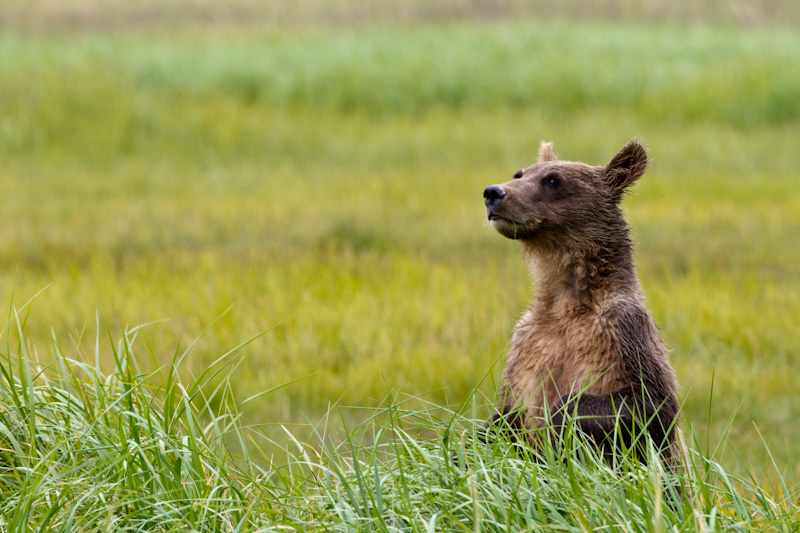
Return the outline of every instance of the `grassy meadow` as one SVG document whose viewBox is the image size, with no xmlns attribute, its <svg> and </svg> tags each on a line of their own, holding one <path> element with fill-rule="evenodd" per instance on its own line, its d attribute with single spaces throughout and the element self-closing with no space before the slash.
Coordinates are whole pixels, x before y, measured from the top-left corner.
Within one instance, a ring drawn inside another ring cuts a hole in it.
<svg viewBox="0 0 800 533">
<path fill-rule="evenodd" d="M 258 336 L 234 354 L 235 372 L 210 379 L 221 388 L 197 416 L 291 382 L 241 406 L 241 424 L 259 426 L 275 443 L 254 439 L 247 445 L 272 451 L 289 440 L 281 424 L 302 441 L 324 417 L 328 436 L 363 423 L 387 397 L 416 398 L 416 406 L 450 409 L 473 402 L 475 417 L 488 415 L 512 325 L 535 293 L 516 244 L 497 235 L 484 221 L 482 190 L 532 163 L 540 140 L 551 140 L 562 158 L 602 165 L 633 135 L 649 143 L 654 165 L 624 205 L 635 234 L 639 272 L 652 311 L 670 348 L 685 404 L 685 426 L 692 429 L 704 454 L 725 443 L 715 460 L 760 486 L 782 475 L 789 487 L 800 482 L 800 390 L 795 383 L 800 341 L 798 142 L 800 138 L 800 31 L 788 25 L 720 26 L 496 18 L 490 21 L 445 19 L 432 22 L 285 25 L 261 30 L 253 24 L 2 32 L 0 36 L 0 302 L 9 307 L 9 323 L 2 337 L 9 369 L 17 357 L 44 365 L 61 357 L 87 362 L 97 376 L 121 367 L 116 342 L 129 328 L 144 324 L 135 343 L 144 376 L 193 345 L 179 372 L 190 383 L 224 353 Z"/>
</svg>

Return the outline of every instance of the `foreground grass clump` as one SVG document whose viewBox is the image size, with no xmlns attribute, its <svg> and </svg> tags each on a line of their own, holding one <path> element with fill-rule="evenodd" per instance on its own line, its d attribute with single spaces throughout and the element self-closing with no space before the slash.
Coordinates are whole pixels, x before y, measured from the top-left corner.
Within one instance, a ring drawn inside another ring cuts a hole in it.
<svg viewBox="0 0 800 533">
<path fill-rule="evenodd" d="M 501 531 L 540 528 L 583 531 L 607 526 L 644 531 L 702 531 L 719 529 L 792 530 L 800 524 L 794 496 L 780 481 L 780 473 L 752 473 L 750 480 L 732 475 L 718 462 L 694 452 L 690 477 L 691 497 L 683 502 L 674 492 L 679 481 L 653 461 L 647 468 L 623 457 L 613 467 L 603 462 L 591 448 L 569 434 L 566 453 L 547 448 L 537 457 L 499 436 L 493 444 L 475 445 L 477 400 L 455 413 L 413 398 L 398 403 L 393 395 L 363 418 L 367 421 L 342 434 L 327 435 L 327 420 L 310 428 L 309 440 L 299 436 L 304 430 L 289 431 L 290 444 L 281 449 L 266 431 L 243 424 L 229 383 L 234 350 L 192 380 L 181 379 L 181 366 L 188 353 L 176 351 L 169 366 L 144 373 L 133 346 L 147 343 L 142 328 L 130 328 L 113 348 L 115 367 L 104 373 L 98 360 L 93 363 L 68 357 L 54 340 L 55 362 L 41 369 L 33 359 L 35 351 L 23 335 L 23 320 L 15 314 L 6 330 L 6 351 L 0 359 L 0 527 L 9 530 L 159 530 L 244 531 L 277 528 L 293 530 L 388 531 Z M 761 488 L 757 480 L 777 479 L 779 484 Z M 79 349 L 80 359 L 92 359 Z M 12 343 L 9 328 L 18 339 Z"/>
<path fill-rule="evenodd" d="M 141 329 L 129 329 L 117 347 L 112 346 L 116 368 L 110 373 L 104 373 L 99 362 L 89 363 L 68 358 L 54 341 L 55 359 L 46 369 L 35 364 L 23 339 L 19 343 L 14 357 L 5 353 L 0 363 L 2 378 L 0 396 L 0 526 L 16 531 L 41 529 L 90 530 L 101 526 L 110 530 L 151 528 L 219 530 L 244 521 L 254 495 L 248 491 L 262 488 L 242 482 L 262 475 L 247 461 L 236 462 L 223 443 L 223 438 L 240 436 L 235 411 L 216 411 L 213 404 L 226 402 L 231 391 L 227 379 L 213 388 L 208 386 L 215 373 L 207 370 L 186 386 L 177 375 L 183 357 L 177 352 L 166 372 L 142 373 L 131 346 Z M 9 324 L 23 335 L 18 317 Z M 219 358 L 220 368 L 231 354 Z"/>
</svg>

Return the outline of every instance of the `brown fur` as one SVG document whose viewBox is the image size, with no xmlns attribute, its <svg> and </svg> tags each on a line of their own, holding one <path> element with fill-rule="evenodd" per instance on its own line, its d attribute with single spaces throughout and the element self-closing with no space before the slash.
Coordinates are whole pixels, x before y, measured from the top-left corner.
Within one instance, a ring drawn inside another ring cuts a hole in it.
<svg viewBox="0 0 800 533">
<path fill-rule="evenodd" d="M 608 447 L 609 434 L 635 434 L 635 428 L 646 428 L 657 443 L 662 443 L 666 462 L 677 465 L 682 456 L 677 429 L 678 405 L 673 372 L 656 326 L 645 307 L 643 294 L 636 275 L 628 226 L 619 205 L 624 191 L 643 175 L 650 163 L 645 146 L 633 139 L 604 166 L 597 167 L 558 160 L 549 142 L 541 145 L 538 163 L 517 172 L 512 180 L 502 185 L 488 187 L 484 193 L 489 221 L 500 234 L 519 241 L 538 286 L 537 297 L 515 327 L 503 375 L 504 385 L 497 416 L 512 415 L 517 425 L 528 430 L 564 424 L 567 416 L 575 414 L 581 429 Z"/>
</svg>

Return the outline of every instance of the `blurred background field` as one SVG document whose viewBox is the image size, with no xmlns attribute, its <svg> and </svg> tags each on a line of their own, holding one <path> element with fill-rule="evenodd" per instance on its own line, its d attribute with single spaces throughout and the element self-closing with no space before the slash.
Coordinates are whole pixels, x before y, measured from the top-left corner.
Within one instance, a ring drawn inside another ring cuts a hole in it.
<svg viewBox="0 0 800 533">
<path fill-rule="evenodd" d="M 309 0 L 293 4 L 175 2 L 171 3 L 11 2 L 0 6 L 0 296 L 4 305 L 19 307 L 37 292 L 25 335 L 46 362 L 54 335 L 67 352 L 80 355 L 104 330 L 162 320 L 146 329 L 148 344 L 167 364 L 176 348 L 198 340 L 188 365 L 200 370 L 229 349 L 268 329 L 268 333 L 244 349 L 235 380 L 240 398 L 303 377 L 245 411 L 249 424 L 288 424 L 320 419 L 330 404 L 372 406 L 392 390 L 456 406 L 477 386 L 491 399 L 512 326 L 534 293 L 516 244 L 500 237 L 484 222 L 481 190 L 533 162 L 540 140 L 551 140 L 563 158 L 602 165 L 633 135 L 647 140 L 655 163 L 625 205 L 637 241 L 639 272 L 653 313 L 669 346 L 685 400 L 686 423 L 714 444 L 734 415 L 727 456 L 733 466 L 765 461 L 762 435 L 788 479 L 800 480 L 800 391 L 796 385 L 800 351 L 798 142 L 800 137 L 800 15 L 794 1 L 714 3 L 608 2 L 603 9 L 545 2 L 483 3 L 449 0 L 435 4 Z M 344 418 L 362 416 L 346 408 Z"/>
</svg>

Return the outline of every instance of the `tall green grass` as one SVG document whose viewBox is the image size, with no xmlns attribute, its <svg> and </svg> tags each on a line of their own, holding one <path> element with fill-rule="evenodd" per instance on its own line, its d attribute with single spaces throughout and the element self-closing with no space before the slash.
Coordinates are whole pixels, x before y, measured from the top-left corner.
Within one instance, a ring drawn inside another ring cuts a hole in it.
<svg viewBox="0 0 800 533">
<path fill-rule="evenodd" d="M 79 353 L 76 360 L 68 356 L 54 338 L 51 347 L 55 356 L 42 367 L 23 335 L 25 317 L 15 313 L 3 331 L 7 348 L 0 363 L 3 384 L 0 390 L 0 493 L 0 526 L 9 531 L 142 530 L 163 529 L 224 530 L 247 519 L 254 488 L 239 483 L 242 478 L 254 479 L 263 474 L 249 459 L 243 440 L 241 460 L 229 454 L 223 439 L 244 439 L 237 411 L 217 406 L 230 404 L 231 384 L 226 378 L 213 388 L 208 382 L 221 371 L 229 378 L 230 353 L 222 356 L 217 363 L 184 385 L 177 372 L 187 352 L 176 351 L 169 365 L 150 373 L 142 370 L 132 347 L 142 328 L 130 328 L 111 350 L 114 356 L 114 370 L 106 374 L 99 363 L 100 330 L 93 354 Z M 19 340 L 14 347 L 10 342 L 11 336 Z"/>
<path fill-rule="evenodd" d="M 545 447 L 538 456 L 501 436 L 484 445 L 474 439 L 481 399 L 472 395 L 454 412 L 389 395 L 354 428 L 329 430 L 327 418 L 304 428 L 278 428 L 289 435 L 288 444 L 273 456 L 262 452 L 273 431 L 243 421 L 235 398 L 232 373 L 238 364 L 236 349 L 220 357 L 213 366 L 190 379 L 181 379 L 180 367 L 191 350 L 176 349 L 165 365 L 151 369 L 159 357 L 147 343 L 146 327 L 129 328 L 118 342 L 97 339 L 85 352 L 69 356 L 54 338 L 50 345 L 55 357 L 42 368 L 24 331 L 27 313 L 13 312 L 3 332 L 6 346 L 0 358 L 0 528 L 17 531 L 187 531 L 259 531 L 279 529 L 314 531 L 503 531 L 547 528 L 574 532 L 608 527 L 630 531 L 795 530 L 800 524 L 795 494 L 790 491 L 772 466 L 747 478 L 732 473 L 711 456 L 694 452 L 688 474 L 678 479 L 660 465 L 651 442 L 648 467 L 622 453 L 613 464 L 605 463 L 592 446 L 569 430 L 565 435 L 566 449 Z M 100 364 L 100 344 L 111 345 L 115 366 L 107 372 Z M 782 484 L 764 488 L 752 479 L 767 475 Z M 683 498 L 675 487 L 686 486 Z"/>
<path fill-rule="evenodd" d="M 0 38 L 0 214 L 0 301 L 10 301 L 11 286 L 26 298 L 48 287 L 36 302 L 36 320 L 26 331 L 37 344 L 55 334 L 65 348 L 84 345 L 98 309 L 116 339 L 125 335 L 125 325 L 168 319 L 148 329 L 148 340 L 159 365 L 167 365 L 179 340 L 196 345 L 180 367 L 184 378 L 199 374 L 230 347 L 271 327 L 271 333 L 246 347 L 232 386 L 244 397 L 301 378 L 301 382 L 241 406 L 250 423 L 289 423 L 322 417 L 330 404 L 377 405 L 389 387 L 446 407 L 459 404 L 479 386 L 491 398 L 511 326 L 535 292 L 515 243 L 502 239 L 484 223 L 481 190 L 533 162 L 540 139 L 552 140 L 562 157 L 601 165 L 634 134 L 650 143 L 654 166 L 625 205 L 638 245 L 637 259 L 649 306 L 664 332 L 684 395 L 686 419 L 697 427 L 699 442 L 720 440 L 732 412 L 736 414 L 726 441 L 733 446 L 720 460 L 734 469 L 761 471 L 758 464 L 769 459 L 758 444 L 762 433 L 790 485 L 798 477 L 798 391 L 791 371 L 800 351 L 798 269 L 794 243 L 800 227 L 800 200 L 796 185 L 798 122 L 800 39 L 792 29 L 718 29 L 523 20 L 511 21 L 277 30 L 187 28 L 171 31 L 27 35 L 5 31 Z M 117 365 L 110 345 L 100 343 L 97 367 L 108 372 Z M 363 411 L 343 411 L 350 426 L 363 421 Z M 713 374 L 716 401 L 708 405 Z"/>
</svg>

